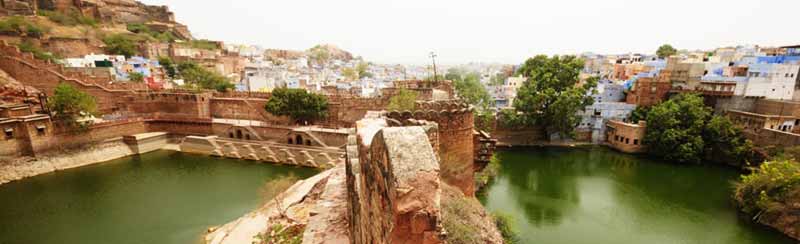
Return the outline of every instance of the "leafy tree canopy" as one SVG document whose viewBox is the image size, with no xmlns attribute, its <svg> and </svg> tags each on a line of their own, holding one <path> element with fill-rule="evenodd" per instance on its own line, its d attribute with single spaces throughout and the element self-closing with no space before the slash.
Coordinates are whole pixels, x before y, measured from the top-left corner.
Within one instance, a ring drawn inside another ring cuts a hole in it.
<svg viewBox="0 0 800 244">
<path fill-rule="evenodd" d="M 177 68 L 180 73 L 181 77 L 190 83 L 201 88 L 208 89 L 212 89 L 223 92 L 228 90 L 234 88 L 234 85 L 228 81 L 225 77 L 213 71 L 211 71 L 192 62 L 186 62 L 179 64 Z"/>
<path fill-rule="evenodd" d="M 390 99 L 389 104 L 387 108 L 388 110 L 407 111 L 414 111 L 418 94 L 413 91 L 405 89 L 400 89 L 399 92 Z"/>
<path fill-rule="evenodd" d="M 94 97 L 66 83 L 61 83 L 54 89 L 54 95 L 48 98 L 47 107 L 53 114 L 54 118 L 61 120 L 70 124 L 75 124 L 78 119 L 87 115 L 93 115 L 96 111 L 96 102 Z"/>
<path fill-rule="evenodd" d="M 680 163 L 699 163 L 703 160 L 736 164 L 746 163 L 750 159 L 752 151 L 752 144 L 741 133 L 741 129 L 735 126 L 727 117 L 713 116 L 710 108 L 706 107 L 702 97 L 696 94 L 681 94 L 667 101 L 652 107 L 647 116 L 647 132 L 644 140 L 651 154 Z"/>
<path fill-rule="evenodd" d="M 649 112 L 651 107 L 647 106 L 637 106 L 633 112 L 631 114 L 628 119 L 629 122 L 635 124 L 639 122 L 640 121 L 647 121 L 647 115 Z"/>
<path fill-rule="evenodd" d="M 480 74 L 475 72 L 465 73 L 463 71 L 456 69 L 450 69 L 445 76 L 445 79 L 452 81 L 458 95 L 466 102 L 480 108 L 487 108 L 491 102 L 491 97 L 485 87 L 480 82 Z"/>
<path fill-rule="evenodd" d="M 711 115 L 710 109 L 705 106 L 702 98 L 694 94 L 681 94 L 652 108 L 647 117 L 647 131 L 644 142 L 648 145 L 650 153 L 666 159 L 683 163 L 699 163 L 705 146 L 702 136 L 706 120 L 710 119 Z"/>
<path fill-rule="evenodd" d="M 266 111 L 275 115 L 284 116 L 289 116 L 297 122 L 312 122 L 313 120 L 320 119 L 325 117 L 328 109 L 328 102 L 326 97 L 322 95 L 310 93 L 303 89 L 277 88 L 272 91 L 272 95 L 265 107 Z"/>
<path fill-rule="evenodd" d="M 177 68 L 174 62 L 168 57 L 159 57 L 158 59 L 159 63 L 164 69 L 169 77 L 172 78 L 176 78 L 177 76 Z"/>
<path fill-rule="evenodd" d="M 519 68 L 518 73 L 529 78 L 518 91 L 517 97 L 513 104 L 514 108 L 528 118 L 519 120 L 543 127 L 548 135 L 557 134 L 563 137 L 570 137 L 574 135 L 574 129 L 580 121 L 578 112 L 588 106 L 593 104 L 594 100 L 589 94 L 597 85 L 597 78 L 590 79 L 579 85 L 579 74 L 584 65 L 584 61 L 574 56 L 555 56 L 551 58 L 544 55 L 540 55 L 529 59 Z"/>
<path fill-rule="evenodd" d="M 668 44 L 666 44 L 659 47 L 656 53 L 659 58 L 666 58 L 673 55 L 677 54 L 677 50 L 675 48 Z"/>
</svg>

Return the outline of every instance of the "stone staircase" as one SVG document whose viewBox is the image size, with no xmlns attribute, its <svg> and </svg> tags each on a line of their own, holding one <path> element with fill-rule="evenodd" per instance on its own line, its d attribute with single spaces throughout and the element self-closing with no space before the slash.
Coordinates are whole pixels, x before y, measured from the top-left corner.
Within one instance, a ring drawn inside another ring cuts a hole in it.
<svg viewBox="0 0 800 244">
<path fill-rule="evenodd" d="M 316 149 L 303 146 L 299 146 L 275 144 L 264 142 L 243 142 L 220 139 L 213 136 L 209 137 L 194 137 L 190 136 L 185 139 L 181 146 L 181 150 L 185 152 L 204 154 L 221 157 L 259 161 L 319 168 L 328 168 L 333 167 L 343 162 L 341 156 L 344 152 L 337 152 L 336 149 Z"/>
</svg>

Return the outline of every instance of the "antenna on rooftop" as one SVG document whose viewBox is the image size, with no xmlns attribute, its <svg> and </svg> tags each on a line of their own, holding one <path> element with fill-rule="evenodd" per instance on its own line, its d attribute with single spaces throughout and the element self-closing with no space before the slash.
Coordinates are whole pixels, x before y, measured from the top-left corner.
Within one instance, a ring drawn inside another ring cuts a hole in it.
<svg viewBox="0 0 800 244">
<path fill-rule="evenodd" d="M 436 66 L 435 59 L 437 56 L 434 52 L 430 52 L 429 56 L 432 60 L 433 66 L 434 76 L 434 80 L 437 84 L 438 82 L 438 76 Z"/>
</svg>

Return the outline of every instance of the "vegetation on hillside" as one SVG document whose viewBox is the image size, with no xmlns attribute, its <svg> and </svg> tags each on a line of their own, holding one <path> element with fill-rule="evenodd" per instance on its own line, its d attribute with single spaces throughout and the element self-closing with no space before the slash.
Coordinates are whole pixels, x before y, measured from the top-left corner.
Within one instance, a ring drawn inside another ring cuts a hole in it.
<svg viewBox="0 0 800 244">
<path fill-rule="evenodd" d="M 305 230 L 305 225 L 294 225 L 272 224 L 265 233 L 261 233 L 257 236 L 256 236 L 254 244 L 302 244 L 303 234 Z"/>
<path fill-rule="evenodd" d="M 55 120 L 63 122 L 70 126 L 79 126 L 78 120 L 86 116 L 92 115 L 96 113 L 96 102 L 94 97 L 66 83 L 61 83 L 54 89 L 54 95 L 48 97 L 47 106 Z"/>
<path fill-rule="evenodd" d="M 482 192 L 483 188 L 486 186 L 499 174 L 501 166 L 500 164 L 500 160 L 496 154 L 490 160 L 490 162 L 483 170 L 476 173 L 474 177 L 475 181 L 474 183 L 476 192 Z"/>
<path fill-rule="evenodd" d="M 508 214 L 500 212 L 495 212 L 491 215 L 495 221 L 496 226 L 503 238 L 505 244 L 510 244 L 521 243 L 516 225 L 514 223 L 514 217 Z"/>
<path fill-rule="evenodd" d="M 30 41 L 27 40 L 16 45 L 22 52 L 28 52 L 33 54 L 35 58 L 43 60 L 48 60 L 52 62 L 55 62 L 60 59 L 60 57 L 44 50 L 40 47 Z"/>
<path fill-rule="evenodd" d="M 193 48 L 209 50 L 215 50 L 219 49 L 219 48 L 216 42 L 208 40 L 201 39 L 199 40 L 192 40 L 187 43 Z"/>
<path fill-rule="evenodd" d="M 266 111 L 272 114 L 280 116 L 288 116 L 300 124 L 306 124 L 325 117 L 327 115 L 328 105 L 327 97 L 323 95 L 310 93 L 303 89 L 279 88 L 272 91 L 272 95 L 265 107 Z"/>
<path fill-rule="evenodd" d="M 141 40 L 135 36 L 127 34 L 113 34 L 107 36 L 102 39 L 106 46 L 105 49 L 109 54 L 118 55 L 123 55 L 129 58 L 130 57 L 138 55 L 140 53 L 137 43 Z"/>
<path fill-rule="evenodd" d="M 412 91 L 407 89 L 401 88 L 395 96 L 391 97 L 387 108 L 388 110 L 405 111 L 413 111 L 416 106 L 416 102 L 418 95 L 415 91 Z"/>
<path fill-rule="evenodd" d="M 518 73 L 529 78 L 519 90 L 513 105 L 517 112 L 526 118 L 517 121 L 525 122 L 542 127 L 548 135 L 558 135 L 562 138 L 574 137 L 574 129 L 580 121 L 579 111 L 592 104 L 594 100 L 590 94 L 597 85 L 597 80 L 592 78 L 579 85 L 579 75 L 585 61 L 574 56 L 557 56 L 549 57 L 542 54 L 529 59 L 519 68 Z"/>
<path fill-rule="evenodd" d="M 73 9 L 68 11 L 64 13 L 56 11 L 43 10 L 39 10 L 38 15 L 46 17 L 51 21 L 62 25 L 71 26 L 84 25 L 86 26 L 97 27 L 99 23 L 97 20 L 90 16 L 85 16 L 81 14 L 76 10 Z"/>
<path fill-rule="evenodd" d="M 179 39 L 170 31 L 165 32 L 161 32 L 153 30 L 144 24 L 138 23 L 132 23 L 127 25 L 127 30 L 134 33 L 146 35 L 153 39 L 157 40 L 161 42 L 172 42 Z"/>
<path fill-rule="evenodd" d="M 777 161 L 766 162 L 750 174 L 742 176 L 740 181 L 736 183 L 736 187 L 734 197 L 741 210 L 757 219 L 764 215 L 783 212 L 792 207 L 789 203 L 793 199 L 800 199 L 800 164 L 792 160 L 781 160 Z"/>
<path fill-rule="evenodd" d="M 0 33 L 20 35 L 26 35 L 26 36 L 39 38 L 44 36 L 44 34 L 49 33 L 50 29 L 46 27 L 21 16 L 11 16 L 0 21 Z"/>
<path fill-rule="evenodd" d="M 441 221 L 444 228 L 447 232 L 447 243 L 472 244 L 495 243 L 499 243 L 503 240 L 501 234 L 497 230 L 497 220 L 490 215 L 486 213 L 484 207 L 474 197 L 467 197 L 458 189 L 442 182 L 441 187 L 442 191 L 441 202 Z"/>
<path fill-rule="evenodd" d="M 173 79 L 177 77 L 177 71 L 178 73 L 177 67 L 174 61 L 173 61 L 168 57 L 159 57 L 158 60 L 159 63 L 163 68 L 168 76 L 168 77 Z"/>
<path fill-rule="evenodd" d="M 260 188 L 259 193 L 264 204 L 270 203 L 274 205 L 278 214 L 278 218 L 270 220 L 273 222 L 266 232 L 258 234 L 255 238 L 257 244 L 298 244 L 302 243 L 302 238 L 305 227 L 304 225 L 291 224 L 291 219 L 287 218 L 286 212 L 289 206 L 283 206 L 283 194 L 300 179 L 293 175 L 288 175 L 267 182 Z M 290 223 L 285 225 L 278 222 L 284 219 L 288 220 Z"/>
<path fill-rule="evenodd" d="M 681 163 L 699 163 L 704 160 L 716 162 L 723 162 L 741 164 L 746 164 L 752 153 L 752 144 L 742 136 L 741 130 L 737 127 L 726 117 L 712 115 L 711 109 L 705 106 L 703 98 L 696 94 L 681 94 L 671 99 L 652 107 L 645 118 L 647 122 L 647 129 L 644 141 L 650 153 L 664 159 Z"/>
</svg>

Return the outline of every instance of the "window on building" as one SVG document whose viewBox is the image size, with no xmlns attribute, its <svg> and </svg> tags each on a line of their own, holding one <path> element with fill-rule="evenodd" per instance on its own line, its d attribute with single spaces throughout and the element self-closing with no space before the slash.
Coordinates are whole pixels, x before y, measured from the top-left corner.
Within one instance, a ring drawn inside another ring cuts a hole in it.
<svg viewBox="0 0 800 244">
<path fill-rule="evenodd" d="M 13 139 L 13 129 L 11 128 L 7 128 L 4 130 L 5 136 L 5 138 L 8 139 Z"/>
<path fill-rule="evenodd" d="M 617 135 L 615 135 L 614 139 L 615 141 L 619 141 L 619 136 Z"/>
<path fill-rule="evenodd" d="M 42 125 L 37 125 L 36 128 L 37 131 L 37 135 L 42 136 L 46 134 L 46 126 Z"/>
<path fill-rule="evenodd" d="M 639 145 L 639 140 L 638 139 L 634 139 L 634 145 Z"/>
<path fill-rule="evenodd" d="M 630 144 L 630 139 L 628 138 L 625 139 L 625 144 Z"/>
</svg>

